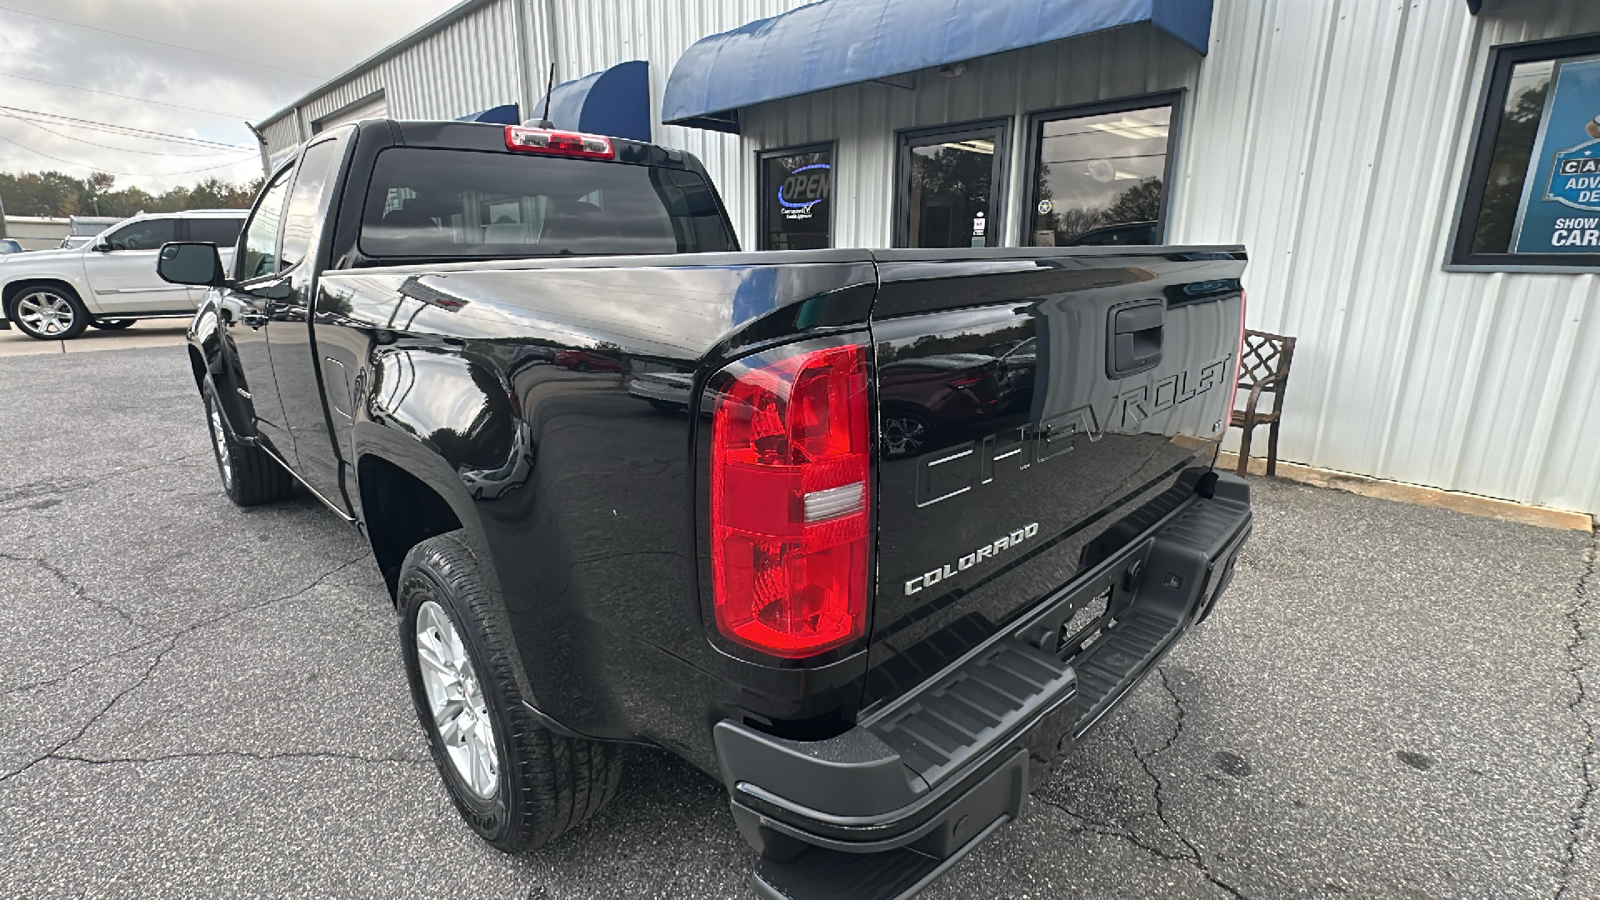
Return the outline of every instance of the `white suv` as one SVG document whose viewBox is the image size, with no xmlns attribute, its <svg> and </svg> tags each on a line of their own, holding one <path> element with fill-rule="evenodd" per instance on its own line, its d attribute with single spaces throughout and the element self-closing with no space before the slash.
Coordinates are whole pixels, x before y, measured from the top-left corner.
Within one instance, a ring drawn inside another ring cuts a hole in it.
<svg viewBox="0 0 1600 900">
<path fill-rule="evenodd" d="M 138 319 L 192 316 L 205 290 L 174 285 L 161 280 L 156 271 L 157 253 L 163 244 L 179 240 L 216 243 L 227 267 L 248 210 L 196 210 L 168 214 L 142 214 L 116 224 L 84 247 L 0 256 L 0 329 L 8 329 L 13 322 L 27 336 L 42 340 L 63 340 L 76 337 L 90 325 L 104 329 L 124 329 Z"/>
</svg>

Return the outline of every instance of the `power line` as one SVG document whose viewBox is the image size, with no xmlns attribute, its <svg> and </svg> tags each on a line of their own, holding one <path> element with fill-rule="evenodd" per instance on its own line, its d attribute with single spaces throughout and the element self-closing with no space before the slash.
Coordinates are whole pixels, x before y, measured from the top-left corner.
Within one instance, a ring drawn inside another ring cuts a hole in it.
<svg viewBox="0 0 1600 900">
<path fill-rule="evenodd" d="M 229 113 L 127 95 L 21 75 L 0 71 L 0 76 L 63 88 L 166 107 L 236 119 L 241 117 L 235 113 Z"/>
<path fill-rule="evenodd" d="M 225 55 L 167 42 L 125 33 L 20 9 L 0 4 L 1 10 L 107 34 L 144 42 L 229 61 L 283 72 L 322 81 L 324 77 L 300 71 Z"/>
<path fill-rule="evenodd" d="M 257 149 L 246 145 L 228 144 L 189 136 L 158 132 L 114 124 L 10 106 L 0 105 L 0 110 L 26 114 L 31 116 L 71 123 L 78 126 L 112 133 L 168 140 L 166 141 L 215 147 L 230 150 L 252 150 Z"/>
<path fill-rule="evenodd" d="M 114 170 L 61 158 L 37 150 L 0 134 L 0 140 L 13 145 L 23 150 L 54 161 L 61 164 L 89 170 L 93 172 L 104 172 L 109 174 L 133 177 L 166 177 L 192 174 L 240 165 L 249 161 L 248 155 L 235 161 L 185 171 L 152 173 L 132 172 Z"/>
<path fill-rule="evenodd" d="M 215 157 L 225 154 L 239 152 L 222 150 L 192 154 L 178 154 L 122 147 L 114 147 L 106 145 L 61 131 L 57 131 L 17 114 L 0 110 L 0 116 L 4 116 L 29 125 L 37 129 L 62 138 L 118 152 L 170 158 L 194 158 Z M 163 140 L 161 139 L 142 138 L 146 140 Z"/>
</svg>

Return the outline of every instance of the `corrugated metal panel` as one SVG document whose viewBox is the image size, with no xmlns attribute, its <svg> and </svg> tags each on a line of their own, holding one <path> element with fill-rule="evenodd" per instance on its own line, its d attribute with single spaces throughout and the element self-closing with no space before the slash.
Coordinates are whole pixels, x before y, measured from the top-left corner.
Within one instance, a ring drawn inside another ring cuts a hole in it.
<svg viewBox="0 0 1600 900">
<path fill-rule="evenodd" d="M 525 103 L 518 45 L 519 5 L 525 0 L 497 0 L 469 12 L 419 42 L 327 86 L 297 106 L 309 133 L 310 124 L 382 91 L 391 117 L 416 119 L 437 118 L 451 119 L 506 103 Z M 273 152 L 299 141 L 292 115 L 267 121 L 266 132 Z M 535 39 L 529 41 L 536 69 L 543 68 L 544 29 L 534 21 L 527 26 Z"/>
<path fill-rule="evenodd" d="M 1217 0 L 1211 54 L 1203 61 L 1159 35 L 1136 28 L 974 61 L 959 79 L 918 72 L 903 87 L 866 83 L 743 111 L 747 150 L 836 139 L 836 244 L 887 247 L 892 235 L 895 130 L 998 116 L 1021 116 L 1030 111 L 1180 88 L 1190 88 L 1173 192 L 1171 241 L 1249 246 L 1250 324 L 1300 338 L 1281 448 L 1282 458 L 1327 468 L 1568 509 L 1600 510 L 1600 275 L 1446 273 L 1443 268 L 1488 50 L 1496 44 L 1600 31 L 1600 4 L 1547 0 L 1500 4 L 1475 19 L 1457 2 Z M 1017 243 L 1016 199 L 1023 196 L 1022 141 L 1015 139 L 1006 242 Z M 742 234 L 754 234 L 754 203 L 735 208 Z M 745 153 L 738 176 L 741 186 L 754 183 L 753 156 Z"/>
<path fill-rule="evenodd" d="M 751 247 L 754 233 L 740 214 L 754 203 L 751 176 L 754 163 L 746 160 L 738 137 L 713 132 L 659 124 L 661 96 L 671 69 L 683 52 L 698 39 L 804 5 L 808 0 L 572 0 L 547 0 L 557 36 L 558 81 L 574 79 L 628 60 L 643 59 L 650 63 L 651 106 L 654 141 L 693 153 L 706 166 L 735 220 L 742 245 Z"/>
</svg>

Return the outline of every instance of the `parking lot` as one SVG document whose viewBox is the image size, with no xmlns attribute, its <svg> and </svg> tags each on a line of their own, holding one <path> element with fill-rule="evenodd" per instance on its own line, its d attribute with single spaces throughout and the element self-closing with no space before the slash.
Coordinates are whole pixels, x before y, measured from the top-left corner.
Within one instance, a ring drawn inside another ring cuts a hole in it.
<svg viewBox="0 0 1600 900">
<path fill-rule="evenodd" d="M 160 344 L 105 352 L 0 354 L 0 784 L 0 894 L 7 897 L 226 896 L 745 897 L 750 860 L 716 783 L 663 753 L 636 752 L 617 801 L 588 826 L 520 859 L 489 850 L 461 824 L 438 782 L 407 698 L 389 601 L 359 535 L 307 498 L 244 513 L 222 496 L 187 363 L 174 332 L 138 330 L 94 338 L 95 347 Z M 1600 895 L 1591 733 L 1600 708 L 1585 687 L 1596 663 L 1595 538 L 1581 532 L 1540 529 L 1258 478 L 1256 531 L 1225 603 L 1036 792 L 1026 812 L 925 895 L 929 897 L 1592 897 Z"/>
</svg>

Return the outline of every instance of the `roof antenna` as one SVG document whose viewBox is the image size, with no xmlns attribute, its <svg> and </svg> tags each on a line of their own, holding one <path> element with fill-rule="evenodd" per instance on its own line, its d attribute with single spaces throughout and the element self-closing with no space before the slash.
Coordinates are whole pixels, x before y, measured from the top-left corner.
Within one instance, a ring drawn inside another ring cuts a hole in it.
<svg viewBox="0 0 1600 900">
<path fill-rule="evenodd" d="M 552 61 L 547 82 L 547 91 L 545 99 L 544 108 L 541 118 L 536 127 L 547 129 L 555 129 L 549 118 L 551 99 L 553 92 L 556 64 Z"/>
</svg>

